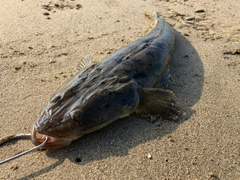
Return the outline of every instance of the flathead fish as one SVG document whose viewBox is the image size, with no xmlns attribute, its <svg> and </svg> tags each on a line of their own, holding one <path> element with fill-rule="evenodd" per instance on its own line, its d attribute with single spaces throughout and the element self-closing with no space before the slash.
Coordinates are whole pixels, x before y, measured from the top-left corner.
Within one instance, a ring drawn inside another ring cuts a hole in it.
<svg viewBox="0 0 240 180">
<path fill-rule="evenodd" d="M 157 23 L 153 30 L 144 37 L 116 51 L 97 64 L 91 64 L 91 58 L 85 58 L 81 63 L 81 71 L 55 94 L 34 123 L 32 134 L 32 142 L 37 145 L 43 142 L 46 136 L 48 137 L 47 144 L 43 147 L 46 149 L 56 148 L 68 145 L 73 141 L 86 134 L 97 130 L 108 125 L 118 119 L 126 117 L 134 113 L 139 114 L 159 114 L 164 117 L 170 119 L 177 119 L 179 114 L 178 102 L 172 91 L 158 88 L 158 84 L 166 80 L 168 75 L 168 67 L 175 38 L 174 32 L 170 25 L 157 15 L 155 15 Z"/>
</svg>

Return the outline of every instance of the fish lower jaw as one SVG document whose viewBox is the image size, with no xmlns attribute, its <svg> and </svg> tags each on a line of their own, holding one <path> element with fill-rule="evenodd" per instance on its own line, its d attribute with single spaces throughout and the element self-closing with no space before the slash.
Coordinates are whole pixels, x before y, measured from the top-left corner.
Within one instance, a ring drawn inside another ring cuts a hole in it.
<svg viewBox="0 0 240 180">
<path fill-rule="evenodd" d="M 46 140 L 46 137 L 48 137 L 48 139 L 46 145 L 45 145 L 40 149 L 55 149 L 69 145 L 72 141 L 72 140 L 65 139 L 61 138 L 57 138 L 47 135 L 39 133 L 34 129 L 33 130 L 31 137 L 32 143 L 37 146 L 38 145 L 42 143 Z"/>
</svg>

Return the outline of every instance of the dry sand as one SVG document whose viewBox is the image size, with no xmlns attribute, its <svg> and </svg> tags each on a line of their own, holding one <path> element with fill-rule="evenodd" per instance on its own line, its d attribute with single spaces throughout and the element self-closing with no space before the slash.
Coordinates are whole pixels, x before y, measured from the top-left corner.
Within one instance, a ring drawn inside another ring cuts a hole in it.
<svg viewBox="0 0 240 180">
<path fill-rule="evenodd" d="M 87 1 L 73 0 L 43 0 L 39 1 L 21 0 L 0 0 L 0 82 L 0 137 L 15 133 L 25 132 L 29 133 L 36 117 L 54 93 L 66 80 L 77 72 L 77 67 L 81 59 L 90 54 L 95 62 L 100 61 L 110 53 L 119 48 L 145 35 L 153 26 L 153 21 L 144 15 L 145 11 L 156 11 L 176 29 L 176 42 L 171 67 L 172 77 L 170 87 L 181 101 L 183 115 L 178 122 L 170 122 L 166 120 L 157 120 L 152 123 L 134 116 L 120 120 L 105 128 L 96 132 L 85 136 L 65 148 L 53 151 L 37 151 L 0 166 L 0 179 L 184 179 L 240 179 L 240 27 L 240 0 L 201 0 L 120 0 Z M 6 158 L 34 146 L 27 140 L 22 140 L 17 142 L 10 143 L 0 148 L 0 160 Z"/>
</svg>

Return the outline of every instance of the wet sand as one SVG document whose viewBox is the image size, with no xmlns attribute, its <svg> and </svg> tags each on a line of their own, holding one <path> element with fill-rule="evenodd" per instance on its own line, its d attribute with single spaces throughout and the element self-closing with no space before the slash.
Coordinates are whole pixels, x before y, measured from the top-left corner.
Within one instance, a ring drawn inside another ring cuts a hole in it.
<svg viewBox="0 0 240 180">
<path fill-rule="evenodd" d="M 130 2 L 126 0 L 119 1 L 107 0 L 102 1 L 56 0 L 51 1 L 3 0 L 0 3 L 0 85 L 0 137 L 16 133 L 30 133 L 33 123 L 37 116 L 60 86 L 78 72 L 77 68 L 82 58 L 91 55 L 94 62 L 98 62 L 111 53 L 143 36 L 152 29 L 154 21 L 145 16 L 145 11 L 155 11 L 170 24 L 174 27 L 176 35 L 176 41 L 171 64 L 171 78 L 169 87 L 181 101 L 181 109 L 183 113 L 178 122 L 157 119 L 153 122 L 133 116 L 120 120 L 96 132 L 85 136 L 74 142 L 68 147 L 52 151 L 37 151 L 0 166 L 0 179 L 185 179 L 240 179 L 240 50 L 240 2 L 236 0 L 195 1 L 183 0 L 146 0 L 140 1 L 134 0 Z M 21 140 L 6 144 L 0 147 L 0 160 L 12 156 L 33 146 L 29 140 Z"/>
</svg>

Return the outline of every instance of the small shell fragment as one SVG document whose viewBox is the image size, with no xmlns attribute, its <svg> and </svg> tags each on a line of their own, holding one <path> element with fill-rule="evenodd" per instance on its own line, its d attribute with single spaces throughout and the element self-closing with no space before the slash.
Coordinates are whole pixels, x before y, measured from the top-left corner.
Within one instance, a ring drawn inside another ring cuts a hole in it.
<svg viewBox="0 0 240 180">
<path fill-rule="evenodd" d="M 152 156 L 149 152 L 147 156 L 148 159 L 152 159 Z"/>
</svg>

